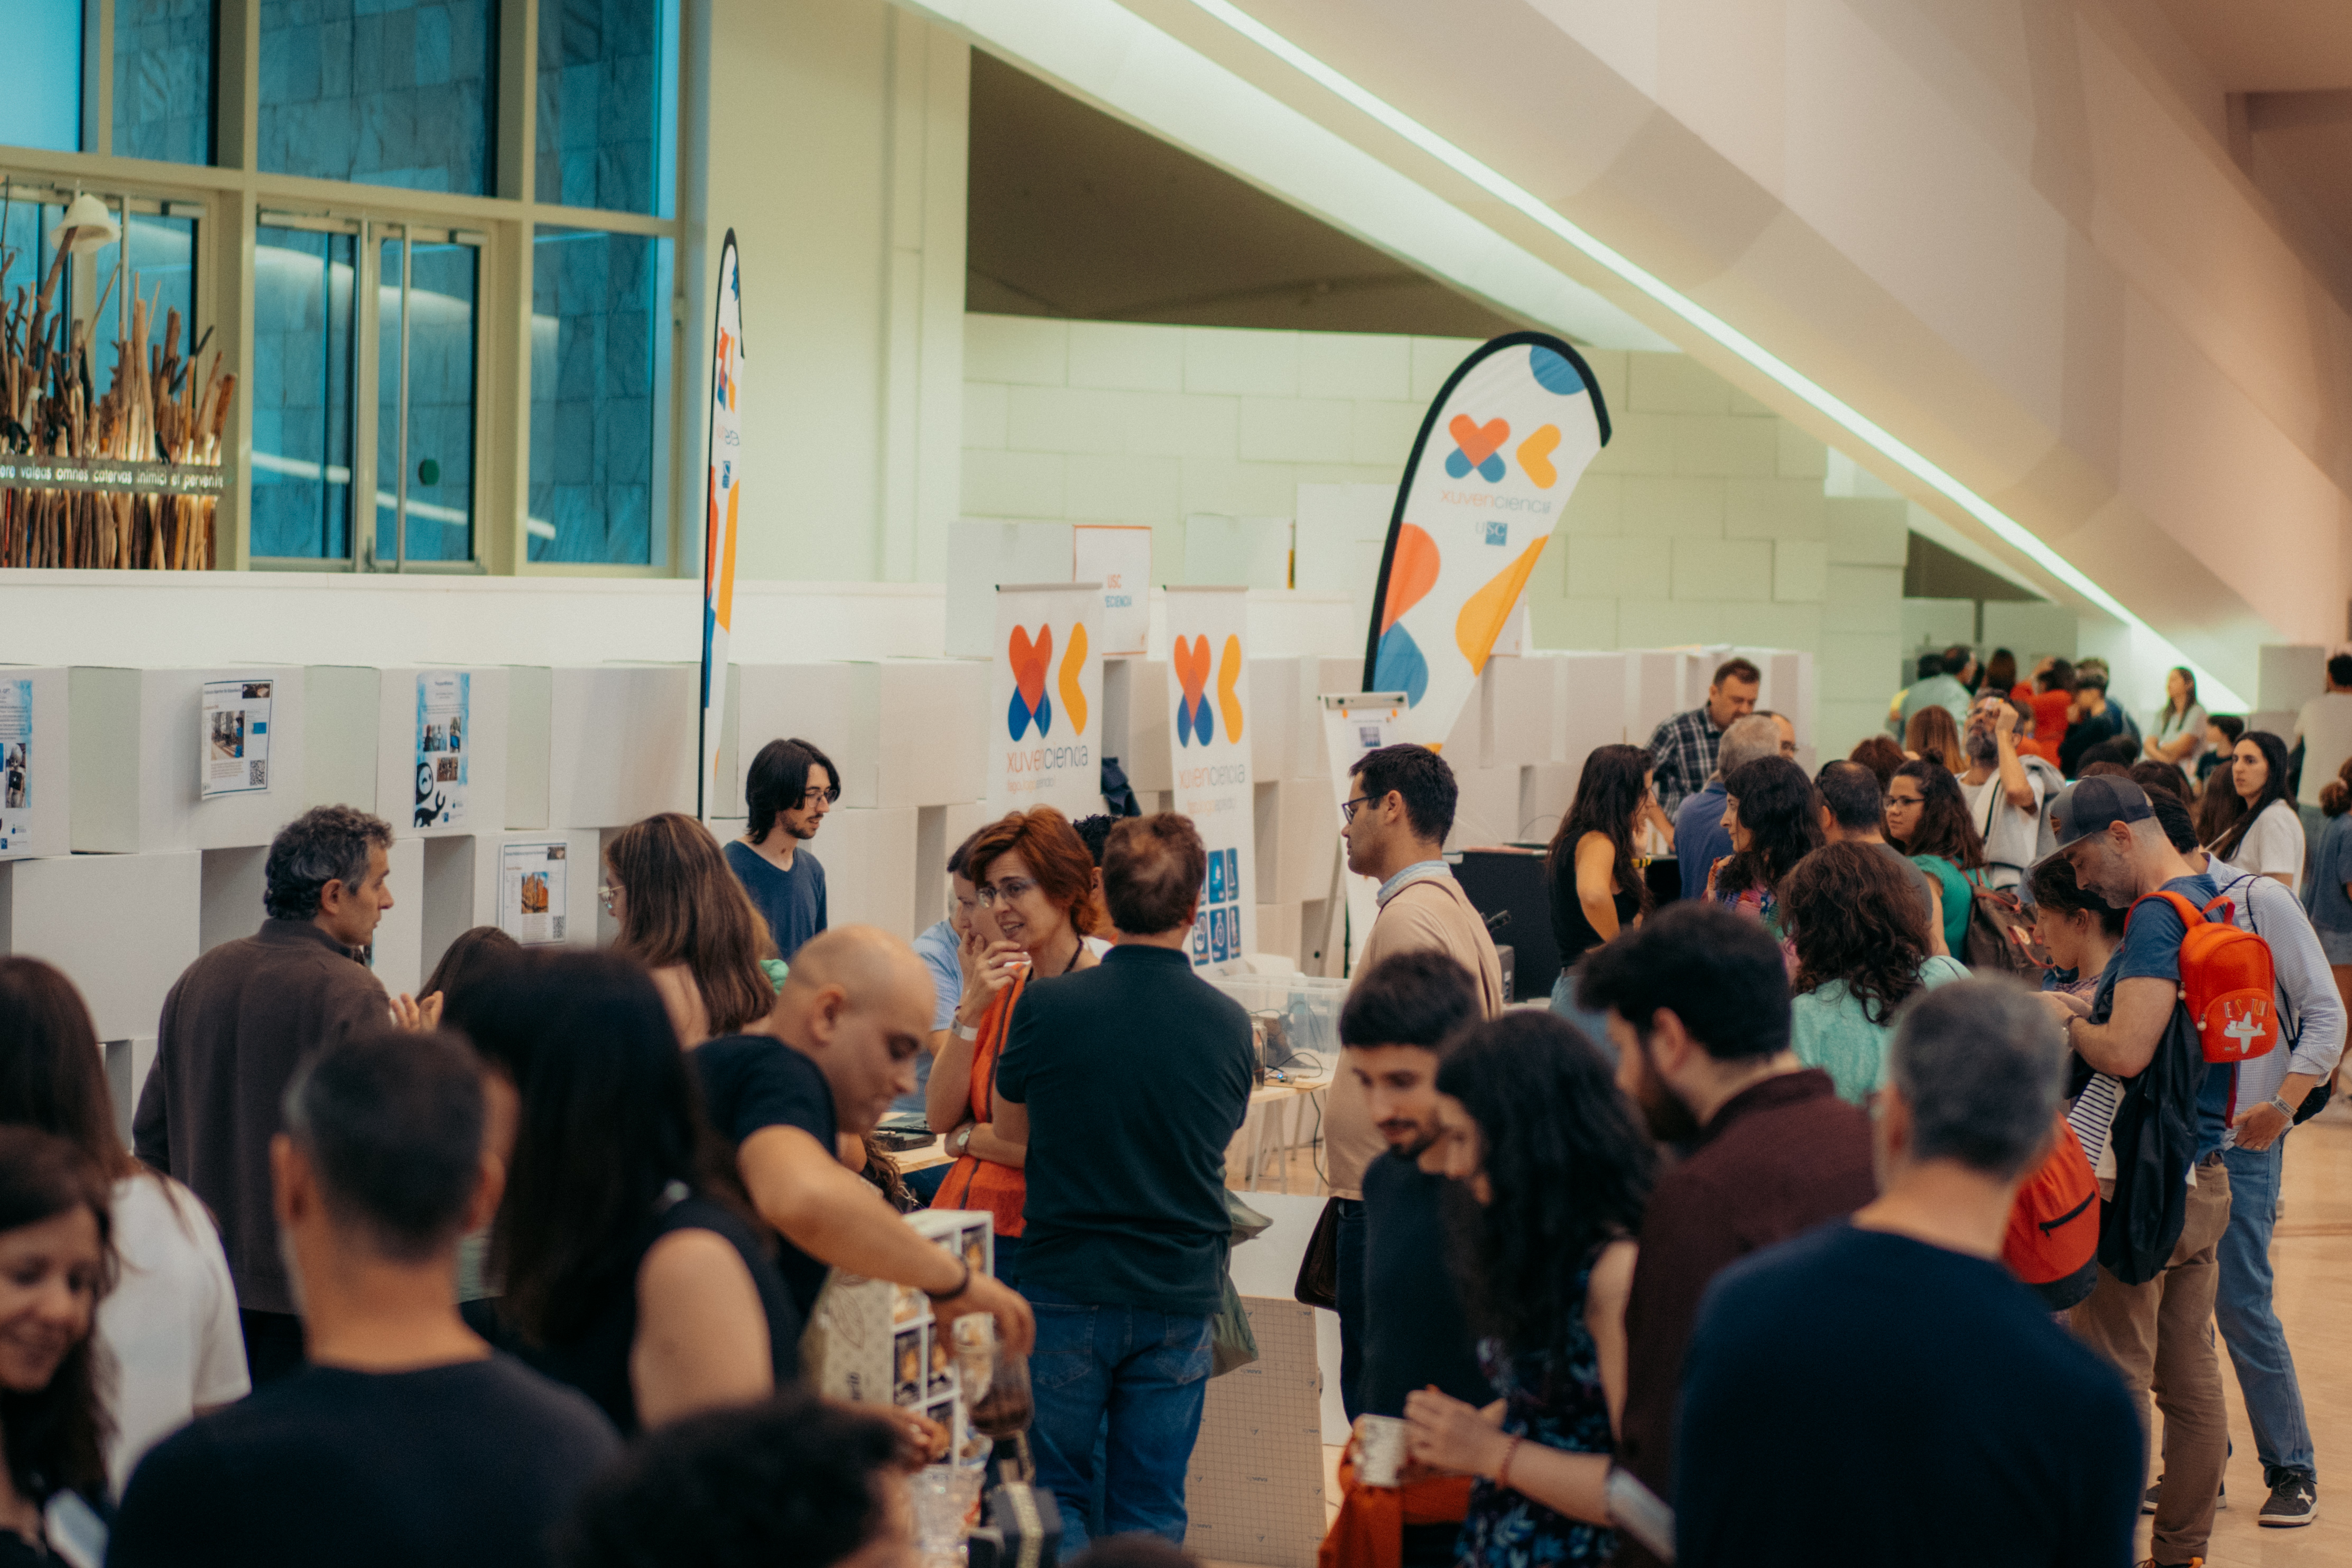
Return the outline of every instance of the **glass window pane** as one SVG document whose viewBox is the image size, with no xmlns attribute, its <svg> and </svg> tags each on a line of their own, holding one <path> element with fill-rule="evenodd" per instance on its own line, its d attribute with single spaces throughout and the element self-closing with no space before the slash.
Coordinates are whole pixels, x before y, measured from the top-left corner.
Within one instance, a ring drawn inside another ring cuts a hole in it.
<svg viewBox="0 0 2352 1568">
<path fill-rule="evenodd" d="M 261 0 L 259 162 L 265 171 L 419 189 L 479 194 L 491 194 L 490 111 L 495 71 L 495 5 L 485 0 Z"/>
<path fill-rule="evenodd" d="M 0 93 L 0 144 L 68 152 L 80 151 L 83 0 L 12 0 L 6 7 L 7 89 Z"/>
<path fill-rule="evenodd" d="M 350 556 L 354 355 L 353 287 L 357 236 L 261 226 L 257 229 L 256 252 L 251 552 L 254 556 L 341 559 Z"/>
<path fill-rule="evenodd" d="M 541 229 L 533 245 L 528 555 L 530 560 L 640 564 L 651 563 L 655 437 L 659 406 L 656 351 L 668 240 L 604 233 Z"/>
<path fill-rule="evenodd" d="M 113 152 L 118 155 L 201 164 L 211 162 L 215 0 L 115 0 L 114 41 Z"/>
<path fill-rule="evenodd" d="M 468 560 L 472 556 L 478 249 L 467 244 L 418 241 L 410 245 L 407 302 L 407 400 L 404 465 L 399 397 L 402 310 L 400 282 L 401 241 L 384 241 L 382 251 L 377 444 L 377 564 L 389 565 L 397 554 L 395 518 L 404 474 L 407 522 L 406 560 Z"/>
<path fill-rule="evenodd" d="M 121 245 L 109 245 L 93 253 L 94 273 L 104 310 L 94 339 L 102 347 L 96 356 L 111 371 L 116 355 L 110 346 L 128 334 L 136 311 L 125 312 L 133 296 L 147 302 L 151 309 L 145 347 L 176 352 L 184 361 L 191 356 L 195 341 L 193 308 L 194 276 L 194 219 L 132 212 L 128 219 L 128 255 L 123 256 Z M 177 340 L 166 341 L 177 312 Z M 207 341 L 205 350 L 207 360 L 221 345 Z M 224 369 L 234 370 L 230 356 L 224 356 Z M 118 264 L 128 269 L 117 275 Z"/>
<path fill-rule="evenodd" d="M 541 0 L 538 35 L 535 193 L 539 202 L 668 215 L 667 181 L 663 180 L 666 110 L 674 111 L 675 0 Z"/>
</svg>

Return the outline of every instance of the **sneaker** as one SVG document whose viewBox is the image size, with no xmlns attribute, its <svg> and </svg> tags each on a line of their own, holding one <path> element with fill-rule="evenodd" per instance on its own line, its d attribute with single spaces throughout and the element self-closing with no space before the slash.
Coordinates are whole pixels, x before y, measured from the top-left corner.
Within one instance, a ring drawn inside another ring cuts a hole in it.
<svg viewBox="0 0 2352 1568">
<path fill-rule="evenodd" d="M 2141 1511 L 2145 1515 L 2153 1515 L 2158 1510 L 2163 1482 L 2161 1478 L 2148 1487 L 2144 1494 Z M 2226 1482 L 2217 1490 L 2216 1510 L 2227 1509 L 2226 1491 Z M 2304 1522 L 2302 1520 L 2291 1522 Z"/>
<path fill-rule="evenodd" d="M 2300 1474 L 2289 1473 L 2274 1487 L 2258 1514 L 2257 1524 L 2263 1527 L 2281 1528 L 2299 1527 L 2312 1523 L 2316 1518 L 2315 1481 Z"/>
</svg>

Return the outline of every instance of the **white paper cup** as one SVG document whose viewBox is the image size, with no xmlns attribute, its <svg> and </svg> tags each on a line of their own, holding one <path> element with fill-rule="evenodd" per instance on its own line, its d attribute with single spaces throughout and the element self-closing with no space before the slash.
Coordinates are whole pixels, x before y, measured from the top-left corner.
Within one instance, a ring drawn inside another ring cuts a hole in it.
<svg viewBox="0 0 2352 1568">
<path fill-rule="evenodd" d="M 1402 1418 L 1367 1414 L 1357 1418 L 1355 1469 L 1359 1484 L 1391 1490 L 1400 1485 L 1399 1477 L 1407 1454 L 1407 1424 Z"/>
</svg>

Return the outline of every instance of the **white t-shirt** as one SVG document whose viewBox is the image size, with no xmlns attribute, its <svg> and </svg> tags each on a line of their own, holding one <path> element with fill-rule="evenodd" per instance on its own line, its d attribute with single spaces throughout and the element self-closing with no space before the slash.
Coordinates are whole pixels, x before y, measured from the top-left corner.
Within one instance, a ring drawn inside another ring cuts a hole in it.
<svg viewBox="0 0 2352 1568">
<path fill-rule="evenodd" d="M 2300 802 L 2316 808 L 2320 803 L 2320 791 L 2326 783 L 2336 779 L 2346 758 L 2352 756 L 2352 692 L 2327 692 L 2305 703 L 2298 715 L 2294 733 L 2305 741 L 2305 750 L 2299 791 Z"/>
<path fill-rule="evenodd" d="M 2014 888 L 2022 882 L 2023 869 L 2035 860 L 2044 789 L 2042 779 L 2032 768 L 2025 773 L 2033 796 L 2033 808 L 2020 811 L 2001 793 L 2000 776 L 1997 769 L 1979 785 L 1960 784 L 1974 824 L 1985 841 L 1989 866 L 1985 877 L 1986 885 L 2003 890 Z"/>
<path fill-rule="evenodd" d="M 112 1407 L 117 1429 L 107 1452 L 110 1477 L 118 1496 L 148 1448 L 190 1421 L 197 1407 L 229 1403 L 250 1391 L 235 1291 L 216 1229 L 201 1203 L 179 1184 L 142 1174 L 119 1179 L 113 1186 L 113 1236 L 121 1260 L 120 1281 L 97 1311 L 97 1333 L 114 1356 L 120 1373 Z"/>
<path fill-rule="evenodd" d="M 2284 800 L 2272 801 L 2253 821 L 2227 863 L 2247 872 L 2258 873 L 2282 873 L 2289 890 L 2297 890 L 2305 862 L 2305 838 L 2297 811 Z"/>
<path fill-rule="evenodd" d="M 2158 745 L 2168 746 L 2185 737 L 2194 737 L 2194 743 L 2178 760 L 2177 764 L 2189 779 L 2195 780 L 2197 761 L 2206 747 L 2205 734 L 2210 718 L 2201 704 L 2192 704 L 2185 714 L 2176 714 L 2168 704 L 2158 715 L 2154 738 Z"/>
</svg>

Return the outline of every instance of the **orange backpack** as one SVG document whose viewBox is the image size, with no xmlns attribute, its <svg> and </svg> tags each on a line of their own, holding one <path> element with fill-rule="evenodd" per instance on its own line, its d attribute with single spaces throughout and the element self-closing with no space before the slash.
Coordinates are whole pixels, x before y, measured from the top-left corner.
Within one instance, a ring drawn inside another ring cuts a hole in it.
<svg viewBox="0 0 2352 1568">
<path fill-rule="evenodd" d="M 2015 1199 L 2002 1251 L 2002 1261 L 2024 1282 L 2038 1289 L 2054 1310 L 2063 1310 L 2086 1297 L 2095 1280 L 2094 1267 L 2101 1225 L 2098 1193 L 2091 1167 L 2071 1124 L 2060 1114 L 2051 1153 L 2021 1186 Z"/>
<path fill-rule="evenodd" d="M 2265 939 L 2231 924 L 2232 901 L 2217 897 L 2200 912 L 2179 894 L 2161 891 L 2145 895 L 2134 904 L 2162 898 L 2173 905 L 2187 925 L 2179 948 L 2179 995 L 2198 1032 L 2203 1059 L 2210 1063 L 2235 1063 L 2266 1055 L 2280 1040 L 2273 956 Z"/>
</svg>

